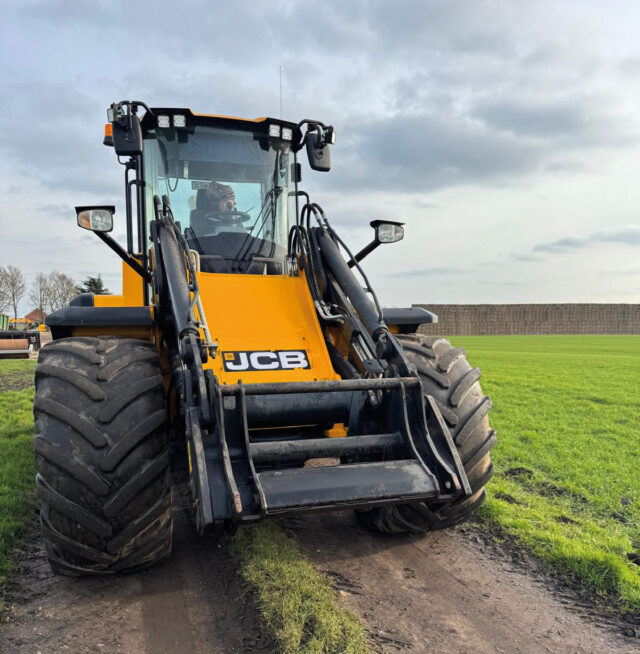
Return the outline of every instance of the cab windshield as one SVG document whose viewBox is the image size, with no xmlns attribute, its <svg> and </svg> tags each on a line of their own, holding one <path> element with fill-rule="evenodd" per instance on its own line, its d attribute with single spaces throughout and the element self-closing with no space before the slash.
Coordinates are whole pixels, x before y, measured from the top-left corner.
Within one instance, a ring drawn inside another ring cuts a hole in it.
<svg viewBox="0 0 640 654">
<path fill-rule="evenodd" d="M 290 165 L 290 148 L 288 142 L 247 131 L 198 126 L 191 128 L 156 129 L 146 133 L 144 147 L 147 217 L 153 218 L 153 196 L 169 195 L 175 220 L 179 222 L 190 247 L 200 253 L 200 269 L 205 272 L 264 274 L 281 274 L 288 238 L 287 199 Z"/>
</svg>

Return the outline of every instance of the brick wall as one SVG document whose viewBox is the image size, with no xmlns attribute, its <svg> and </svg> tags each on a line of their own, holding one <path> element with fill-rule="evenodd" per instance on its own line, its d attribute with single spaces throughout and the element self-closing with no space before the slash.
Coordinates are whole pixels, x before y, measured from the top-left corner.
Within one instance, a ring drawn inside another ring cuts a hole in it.
<svg viewBox="0 0 640 654">
<path fill-rule="evenodd" d="M 430 305 L 423 304 L 415 306 L 421 306 L 439 315 L 439 324 L 421 326 L 420 331 L 429 334 L 455 335 L 474 334 L 640 334 L 640 304 L 534 304 L 482 305 Z"/>
</svg>

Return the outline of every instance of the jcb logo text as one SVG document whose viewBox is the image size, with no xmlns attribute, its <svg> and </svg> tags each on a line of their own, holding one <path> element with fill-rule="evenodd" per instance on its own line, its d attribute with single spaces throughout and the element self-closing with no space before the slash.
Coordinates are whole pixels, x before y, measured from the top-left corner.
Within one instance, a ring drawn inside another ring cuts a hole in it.
<svg viewBox="0 0 640 654">
<path fill-rule="evenodd" d="M 230 351 L 222 352 L 222 356 L 224 368 L 226 372 L 249 371 L 285 370 L 298 369 L 310 369 L 308 358 L 305 350 L 280 350 L 278 351 Z"/>
</svg>

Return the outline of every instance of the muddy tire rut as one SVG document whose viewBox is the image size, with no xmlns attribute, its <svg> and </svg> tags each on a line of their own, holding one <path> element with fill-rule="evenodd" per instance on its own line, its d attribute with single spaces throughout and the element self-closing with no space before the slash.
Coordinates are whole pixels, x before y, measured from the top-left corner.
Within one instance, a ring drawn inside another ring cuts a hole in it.
<svg viewBox="0 0 640 654">
<path fill-rule="evenodd" d="M 449 653 L 640 652 L 640 639 L 625 636 L 621 627 L 605 623 L 575 607 L 574 601 L 549 589 L 545 583 L 505 557 L 499 558 L 477 542 L 473 533 L 459 530 L 416 536 L 384 536 L 364 530 L 350 513 L 292 518 L 284 522 L 285 528 L 293 532 L 316 567 L 328 575 L 343 601 L 355 609 L 367 623 L 374 652 Z M 71 578 L 52 575 L 37 536 L 25 546 L 21 572 L 8 592 L 6 622 L 0 629 L 0 653 L 76 653 L 179 654 L 234 652 L 273 652 L 273 643 L 261 631 L 256 610 L 224 550 L 209 540 L 197 538 L 185 508 L 174 506 L 175 532 L 173 557 L 156 568 L 123 576 L 103 578 Z"/>
<path fill-rule="evenodd" d="M 74 654 L 89 652 L 111 653 L 190 654 L 205 652 L 272 652 L 272 642 L 261 634 L 257 615 L 250 596 L 240 583 L 232 563 L 222 549 L 210 540 L 197 538 L 186 509 L 174 506 L 174 549 L 171 559 L 156 567 L 136 573 L 110 577 L 76 578 L 53 575 L 45 558 L 44 549 L 37 534 L 26 546 L 21 572 L 6 597 L 8 622 L 0 628 L 0 653 L 5 654 L 70 652 Z"/>
</svg>

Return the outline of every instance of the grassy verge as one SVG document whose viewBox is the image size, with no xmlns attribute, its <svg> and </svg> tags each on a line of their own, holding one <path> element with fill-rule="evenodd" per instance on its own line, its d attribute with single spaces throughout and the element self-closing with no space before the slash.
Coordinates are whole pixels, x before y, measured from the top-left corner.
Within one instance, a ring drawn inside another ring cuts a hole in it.
<svg viewBox="0 0 640 654">
<path fill-rule="evenodd" d="M 488 498 L 480 516 L 512 535 L 536 555 L 556 568 L 581 579 L 586 586 L 607 601 L 612 600 L 626 610 L 640 613 L 640 336 L 488 336 L 484 337 L 453 337 L 455 343 L 468 349 L 470 361 L 483 369 L 483 389 L 493 398 L 492 426 L 498 430 L 499 442 L 493 455 L 497 474 L 488 487 Z"/>
<path fill-rule="evenodd" d="M 10 359 L 0 360 L 0 393 L 10 390 L 21 390 L 33 385 L 34 373 L 36 364 L 36 360 L 20 359 L 22 360 Z"/>
<path fill-rule="evenodd" d="M 297 544 L 275 522 L 269 522 L 241 529 L 231 542 L 230 551 L 239 566 L 241 573 L 256 593 L 258 606 L 267 627 L 275 639 L 280 651 L 284 653 L 325 654 L 363 654 L 369 651 L 364 627 L 352 612 L 340 604 L 338 596 L 328 579 L 315 570 L 301 552 Z"/>
<path fill-rule="evenodd" d="M 32 407 L 33 389 L 28 388 L 21 391 L 8 391 L 0 393 L 0 614 L 3 607 L 3 594 L 6 581 L 14 570 L 18 546 L 30 523 L 35 504 L 34 490 L 33 417 Z"/>
</svg>

